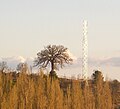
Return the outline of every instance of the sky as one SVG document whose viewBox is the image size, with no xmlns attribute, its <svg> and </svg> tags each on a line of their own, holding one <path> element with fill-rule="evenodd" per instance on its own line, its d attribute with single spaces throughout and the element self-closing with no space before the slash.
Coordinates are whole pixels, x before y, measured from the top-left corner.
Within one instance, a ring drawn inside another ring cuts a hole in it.
<svg viewBox="0 0 120 109">
<path fill-rule="evenodd" d="M 50 44 L 63 45 L 68 48 L 71 52 L 77 59 L 81 58 L 82 41 L 83 33 L 83 20 L 88 20 L 88 33 L 89 55 L 90 64 L 89 73 L 92 74 L 94 69 L 99 69 L 106 73 L 103 74 L 110 76 L 110 78 L 120 79 L 120 42 L 119 44 L 120 38 L 120 30 L 119 32 L 120 26 L 120 0 L 0 0 L 0 58 L 6 59 L 12 57 L 21 56 L 25 58 L 34 57 L 36 56 L 37 52 L 41 51 L 44 47 Z M 77 67 L 72 67 L 60 70 L 62 72 L 69 72 L 65 75 L 69 74 L 72 75 L 80 73 L 79 69 L 81 69 L 80 63 Z M 70 74 L 70 71 L 75 72 Z"/>
</svg>

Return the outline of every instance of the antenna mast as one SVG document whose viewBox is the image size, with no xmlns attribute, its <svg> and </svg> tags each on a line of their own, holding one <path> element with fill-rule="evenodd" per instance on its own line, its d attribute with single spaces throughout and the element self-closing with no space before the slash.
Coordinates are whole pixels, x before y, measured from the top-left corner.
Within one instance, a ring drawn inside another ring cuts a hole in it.
<svg viewBox="0 0 120 109">
<path fill-rule="evenodd" d="M 82 72 L 83 78 L 87 83 L 88 71 L 88 42 L 87 38 L 88 30 L 87 32 L 88 24 L 88 23 L 85 19 L 83 22 L 83 36 L 82 49 Z"/>
</svg>

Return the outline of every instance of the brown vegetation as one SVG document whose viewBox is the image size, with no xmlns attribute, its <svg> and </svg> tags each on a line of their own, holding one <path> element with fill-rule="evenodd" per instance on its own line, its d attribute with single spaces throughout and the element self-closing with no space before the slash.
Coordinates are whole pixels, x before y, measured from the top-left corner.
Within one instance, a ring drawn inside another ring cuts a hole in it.
<svg viewBox="0 0 120 109">
<path fill-rule="evenodd" d="M 120 84 L 117 80 L 113 81 L 104 81 L 101 72 L 97 71 L 94 74 L 93 80 L 89 80 L 88 85 L 86 85 L 83 81 L 79 80 L 69 79 L 64 78 L 52 79 L 48 76 L 44 75 L 42 71 L 41 71 L 37 74 L 28 74 L 25 72 L 21 72 L 17 74 L 18 73 L 12 72 L 6 73 L 0 72 L 0 109 L 119 109 L 120 107 Z M 96 77 L 96 74 L 100 74 L 98 75 Z"/>
</svg>

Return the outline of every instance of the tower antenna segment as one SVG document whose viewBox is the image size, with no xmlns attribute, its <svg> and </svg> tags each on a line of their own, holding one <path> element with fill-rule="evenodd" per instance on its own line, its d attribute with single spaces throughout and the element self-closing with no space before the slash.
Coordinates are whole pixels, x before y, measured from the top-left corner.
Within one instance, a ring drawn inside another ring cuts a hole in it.
<svg viewBox="0 0 120 109">
<path fill-rule="evenodd" d="M 88 23 L 85 19 L 83 22 L 83 36 L 82 49 L 82 72 L 83 78 L 87 83 L 88 71 L 88 42 L 87 38 L 88 30 L 87 32 L 88 24 Z"/>
</svg>

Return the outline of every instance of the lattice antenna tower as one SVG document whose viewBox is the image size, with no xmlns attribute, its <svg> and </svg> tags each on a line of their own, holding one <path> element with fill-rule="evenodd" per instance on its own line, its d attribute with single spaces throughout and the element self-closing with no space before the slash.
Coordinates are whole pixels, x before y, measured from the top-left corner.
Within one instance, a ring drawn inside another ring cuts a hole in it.
<svg viewBox="0 0 120 109">
<path fill-rule="evenodd" d="M 82 49 L 82 72 L 83 78 L 87 83 L 88 73 L 88 41 L 87 37 L 88 33 L 87 28 L 88 30 L 88 23 L 85 19 L 83 22 L 83 36 Z"/>
</svg>

